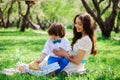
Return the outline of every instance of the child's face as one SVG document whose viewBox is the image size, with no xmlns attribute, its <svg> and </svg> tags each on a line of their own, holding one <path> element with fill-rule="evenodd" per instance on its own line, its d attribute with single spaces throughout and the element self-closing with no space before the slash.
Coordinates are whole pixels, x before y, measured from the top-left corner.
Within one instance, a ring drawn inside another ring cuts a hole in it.
<svg viewBox="0 0 120 80">
<path fill-rule="evenodd" d="M 49 36 L 54 40 L 58 40 L 60 37 L 59 36 L 51 35 Z"/>
</svg>

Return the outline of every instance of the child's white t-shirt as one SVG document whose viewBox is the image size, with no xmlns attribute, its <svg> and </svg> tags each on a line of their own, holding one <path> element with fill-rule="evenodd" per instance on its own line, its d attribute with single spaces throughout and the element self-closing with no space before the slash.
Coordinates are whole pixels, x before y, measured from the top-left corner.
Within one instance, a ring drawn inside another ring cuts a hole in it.
<svg viewBox="0 0 120 80">
<path fill-rule="evenodd" d="M 54 48 L 55 49 L 63 48 L 66 52 L 72 49 L 71 48 L 69 41 L 65 38 L 61 38 L 61 42 L 59 43 L 54 44 L 53 42 L 54 40 L 50 38 L 46 41 L 44 48 L 42 52 L 43 53 L 50 56 L 54 57 L 58 57 L 60 56 L 56 56 L 53 52 Z"/>
</svg>

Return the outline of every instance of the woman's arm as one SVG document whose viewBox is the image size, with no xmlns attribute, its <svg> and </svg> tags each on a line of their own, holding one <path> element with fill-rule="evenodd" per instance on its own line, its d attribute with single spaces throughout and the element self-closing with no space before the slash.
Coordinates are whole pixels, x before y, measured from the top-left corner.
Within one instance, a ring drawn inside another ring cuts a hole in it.
<svg viewBox="0 0 120 80">
<path fill-rule="evenodd" d="M 76 54 L 76 55 L 71 56 L 67 56 L 68 59 L 72 62 L 78 65 L 79 65 L 83 58 L 85 54 L 85 51 L 83 50 L 78 50 Z"/>
<path fill-rule="evenodd" d="M 59 50 L 54 49 L 53 52 L 55 55 L 62 57 L 67 57 L 69 55 L 67 53 L 64 49 L 60 48 L 59 49 Z"/>
<path fill-rule="evenodd" d="M 85 54 L 85 51 L 84 50 L 80 50 L 80 48 L 77 52 L 75 56 L 74 54 L 72 57 L 68 54 L 67 53 L 64 49 L 60 48 L 59 50 L 54 50 L 54 54 L 58 56 L 65 57 L 66 57 L 72 62 L 78 65 L 78 63 L 79 65 L 82 60 Z"/>
<path fill-rule="evenodd" d="M 97 49 L 96 42 L 96 31 L 94 30 L 93 36 L 93 40 L 94 44 L 93 43 L 94 46 L 93 53 L 94 57 L 97 53 Z"/>
</svg>

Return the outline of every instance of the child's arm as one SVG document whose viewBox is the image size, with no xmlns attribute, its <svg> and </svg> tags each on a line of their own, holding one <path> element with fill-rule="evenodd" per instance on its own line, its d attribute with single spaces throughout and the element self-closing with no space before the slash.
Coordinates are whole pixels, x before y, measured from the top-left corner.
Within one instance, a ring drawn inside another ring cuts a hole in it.
<svg viewBox="0 0 120 80">
<path fill-rule="evenodd" d="M 44 53 L 43 52 L 40 58 L 37 62 L 40 63 L 44 60 L 47 55 Z"/>
<path fill-rule="evenodd" d="M 38 59 L 38 63 L 41 63 L 45 58 L 49 52 L 50 48 L 49 45 L 49 39 L 48 39 L 45 44 L 44 49 L 43 48 L 42 54 L 39 60 Z"/>
</svg>

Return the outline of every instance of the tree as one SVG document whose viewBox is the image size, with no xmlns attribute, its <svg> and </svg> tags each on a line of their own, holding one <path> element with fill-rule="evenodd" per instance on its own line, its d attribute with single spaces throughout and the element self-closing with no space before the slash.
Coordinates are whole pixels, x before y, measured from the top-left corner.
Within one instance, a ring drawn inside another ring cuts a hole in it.
<svg viewBox="0 0 120 80">
<path fill-rule="evenodd" d="M 5 27 L 6 25 L 4 21 L 3 14 L 3 12 L 0 6 L 0 17 L 1 21 L 0 24 L 1 22 L 0 26 L 1 25 Z"/>
<path fill-rule="evenodd" d="M 117 12 L 118 4 L 120 0 L 109 0 L 109 1 L 107 5 L 107 6 L 102 9 L 100 7 L 101 3 L 105 0 L 91 0 L 93 4 L 93 11 L 90 5 L 88 4 L 86 0 L 81 0 L 83 5 L 88 13 L 92 16 L 99 26 L 102 32 L 102 36 L 108 38 L 112 37 L 111 36 L 111 31 L 113 30 L 115 21 L 115 16 L 116 18 Z M 111 6 L 112 3 L 112 9 L 109 15 L 107 16 L 105 20 L 102 18 L 102 15 L 105 14 L 105 13 Z"/>
<path fill-rule="evenodd" d="M 12 0 L 10 6 L 8 10 L 7 17 L 6 29 L 7 28 L 8 28 L 10 24 L 10 16 L 12 12 L 12 8 L 14 3 L 15 3 L 16 0 Z"/>
<path fill-rule="evenodd" d="M 27 20 L 28 18 L 28 16 L 30 12 L 30 8 L 31 8 L 34 3 L 35 5 L 35 1 L 37 0 L 28 0 L 24 2 L 27 4 L 27 10 L 25 16 L 24 14 L 22 22 L 24 23 L 22 23 L 20 31 L 23 32 L 25 31 L 25 29 L 28 25 L 29 24 Z M 21 14 L 22 16 L 22 13 Z"/>
<path fill-rule="evenodd" d="M 0 25 L 3 26 L 4 28 L 6 27 L 5 17 L 4 14 L 8 6 L 8 3 L 5 5 L 5 7 L 3 7 L 3 5 L 2 4 L 4 4 L 4 2 L 2 0 L 0 1 L 0 19 L 1 19 Z M 3 9 L 4 8 L 4 9 Z"/>
<path fill-rule="evenodd" d="M 51 24 L 51 23 L 56 22 L 61 22 L 67 26 L 70 25 L 72 25 L 72 21 L 74 16 L 79 12 L 79 7 L 83 7 L 81 6 L 79 6 L 78 3 L 79 0 L 53 0 L 55 1 L 51 0 L 45 0 L 41 2 L 41 6 L 40 7 L 42 10 L 44 15 L 43 16 L 43 21 L 46 20 Z"/>
<path fill-rule="evenodd" d="M 15 16 L 12 15 L 14 10 L 14 14 L 16 14 L 16 8 L 14 6 L 16 5 L 14 5 L 17 0 L 13 0 L 9 1 L 5 0 L 1 2 L 0 1 L 0 6 L 1 10 L 0 13 L 2 13 L 1 17 L 2 15 L 1 23 L 0 21 L 1 26 L 5 27 L 3 28 L 8 28 L 11 24 L 12 26 L 12 24 L 15 20 L 14 21 L 15 17 Z M 11 18 L 12 16 L 12 20 Z"/>
<path fill-rule="evenodd" d="M 19 15 L 23 12 L 20 11 L 22 11 L 21 7 L 21 3 L 22 2 L 18 1 L 18 8 L 19 20 L 18 18 L 16 25 L 17 23 L 17 28 L 21 27 L 20 26 L 21 19 L 21 15 Z"/>
<path fill-rule="evenodd" d="M 117 34 L 118 33 L 120 32 L 120 10 L 119 10 L 117 15 L 116 26 L 115 25 L 114 30 Z"/>
</svg>

